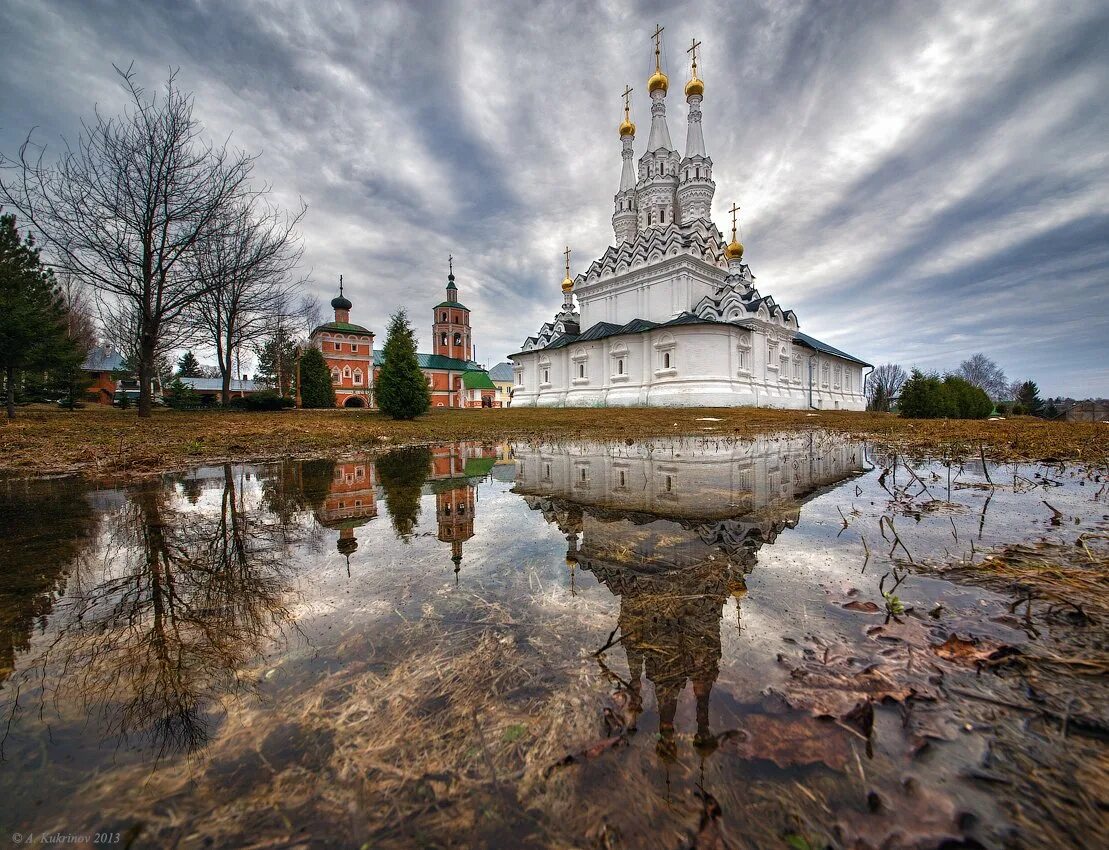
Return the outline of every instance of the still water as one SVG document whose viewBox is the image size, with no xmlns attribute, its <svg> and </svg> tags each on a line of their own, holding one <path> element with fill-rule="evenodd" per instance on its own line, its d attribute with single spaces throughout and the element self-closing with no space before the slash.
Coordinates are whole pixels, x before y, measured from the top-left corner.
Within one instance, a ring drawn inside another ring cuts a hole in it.
<svg viewBox="0 0 1109 850">
<path fill-rule="evenodd" d="M 996 763 L 1001 719 L 990 714 L 1016 684 L 951 650 L 966 646 L 1021 648 L 1044 638 L 1005 594 L 940 578 L 936 568 L 1014 543 L 1073 545 L 1076 527 L 1105 530 L 1104 498 L 1088 469 L 951 463 L 915 458 L 825 433 L 734 442 L 695 440 L 648 443 L 529 445 L 461 443 L 342 459 L 208 467 L 120 488 L 95 487 L 74 479 L 0 483 L 0 839 L 64 835 L 75 843 L 146 847 L 733 847 L 1004 846 L 1015 828 L 1013 782 Z"/>
</svg>

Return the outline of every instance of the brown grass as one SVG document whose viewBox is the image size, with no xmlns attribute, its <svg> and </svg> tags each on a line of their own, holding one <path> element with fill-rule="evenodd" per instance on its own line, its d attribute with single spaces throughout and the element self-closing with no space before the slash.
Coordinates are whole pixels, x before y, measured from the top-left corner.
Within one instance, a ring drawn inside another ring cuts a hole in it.
<svg viewBox="0 0 1109 850">
<path fill-rule="evenodd" d="M 922 454 L 975 456 L 982 448 L 991 458 L 1033 460 L 1051 458 L 1100 464 L 1109 456 L 1109 426 L 1101 423 L 1058 423 L 1023 417 L 997 421 L 906 420 L 890 414 L 738 408 L 718 409 L 527 409 L 434 411 L 412 422 L 397 422 L 371 411 L 290 411 L 271 413 L 180 412 L 160 410 L 144 421 L 136 413 L 96 406 L 73 412 L 40 408 L 20 408 L 15 420 L 0 426 L 0 473 L 29 475 L 82 472 L 91 475 L 145 474 L 208 461 L 237 461 L 356 452 L 398 445 L 466 440 L 495 441 L 509 440 L 636 439 L 682 436 L 740 439 L 778 430 L 828 429 L 858 438 L 875 439 Z"/>
</svg>

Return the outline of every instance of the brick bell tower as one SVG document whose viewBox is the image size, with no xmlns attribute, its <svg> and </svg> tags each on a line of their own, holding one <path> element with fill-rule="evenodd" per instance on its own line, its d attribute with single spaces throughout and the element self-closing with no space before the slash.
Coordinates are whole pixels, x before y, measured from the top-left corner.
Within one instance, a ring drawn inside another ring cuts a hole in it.
<svg viewBox="0 0 1109 850">
<path fill-rule="evenodd" d="M 458 301 L 458 292 L 453 271 L 453 256 L 448 259 L 449 265 L 448 282 L 446 288 L 446 300 L 435 306 L 433 313 L 433 353 L 467 361 L 471 360 L 473 355 L 469 309 Z"/>
</svg>

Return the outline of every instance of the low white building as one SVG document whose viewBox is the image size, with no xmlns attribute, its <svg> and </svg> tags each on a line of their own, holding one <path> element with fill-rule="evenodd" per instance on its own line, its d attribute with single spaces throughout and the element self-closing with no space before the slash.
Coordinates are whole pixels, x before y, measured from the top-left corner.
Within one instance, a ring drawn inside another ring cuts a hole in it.
<svg viewBox="0 0 1109 850">
<path fill-rule="evenodd" d="M 732 239 L 728 243 L 710 216 L 715 185 L 702 134 L 700 106 L 705 85 L 696 75 L 696 59 L 685 91 L 689 109 L 685 157 L 681 157 L 671 142 L 664 109 L 668 80 L 658 64 L 648 83 L 653 112 L 649 141 L 636 173 L 632 163 L 635 128 L 627 104 L 621 128 L 623 170 L 614 205 L 613 226 L 616 243 L 573 280 L 567 259 L 563 308 L 510 358 L 515 366 L 512 406 L 742 406 L 865 410 L 864 371 L 870 364 L 800 332 L 797 316 L 757 290 L 736 235 L 736 207 L 732 207 Z"/>
</svg>

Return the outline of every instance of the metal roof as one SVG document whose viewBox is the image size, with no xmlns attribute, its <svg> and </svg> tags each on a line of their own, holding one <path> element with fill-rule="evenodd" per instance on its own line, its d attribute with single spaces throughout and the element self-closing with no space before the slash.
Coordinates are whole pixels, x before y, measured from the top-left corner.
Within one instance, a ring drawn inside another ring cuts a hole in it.
<svg viewBox="0 0 1109 850">
<path fill-rule="evenodd" d="M 338 322 L 332 321 L 316 327 L 312 332 L 311 336 L 322 331 L 331 331 L 349 333 L 355 333 L 373 335 L 373 332 L 366 328 L 357 324 Z"/>
<path fill-rule="evenodd" d="M 124 356 L 107 346 L 99 346 L 90 350 L 81 367 L 83 371 L 95 372 L 110 371 L 125 371 Z"/>
<path fill-rule="evenodd" d="M 821 353 L 825 353 L 855 362 L 865 366 L 873 366 L 871 364 L 831 346 L 806 334 L 796 331 L 794 334 L 794 341 L 799 344 L 810 348 Z"/>
<path fill-rule="evenodd" d="M 222 378 L 182 377 L 181 382 L 197 391 L 222 391 Z M 231 379 L 230 386 L 230 392 L 259 392 L 269 388 L 255 380 Z"/>
<path fill-rule="evenodd" d="M 489 375 L 492 381 L 508 382 L 512 382 L 514 378 L 513 365 L 509 362 L 504 362 L 498 364 L 489 370 Z"/>
<path fill-rule="evenodd" d="M 469 371 L 484 371 L 479 363 L 435 354 L 416 353 L 418 363 L 421 369 L 436 369 L 462 372 Z M 384 362 L 384 354 L 383 349 L 374 349 L 373 354 L 374 367 L 381 367 Z"/>
<path fill-rule="evenodd" d="M 462 377 L 464 389 L 496 389 L 488 374 L 484 371 L 473 370 L 464 372 Z"/>
</svg>

